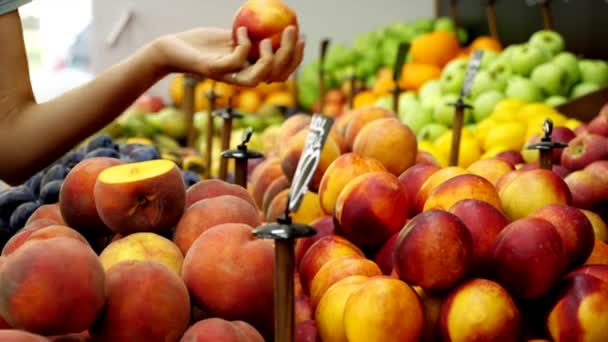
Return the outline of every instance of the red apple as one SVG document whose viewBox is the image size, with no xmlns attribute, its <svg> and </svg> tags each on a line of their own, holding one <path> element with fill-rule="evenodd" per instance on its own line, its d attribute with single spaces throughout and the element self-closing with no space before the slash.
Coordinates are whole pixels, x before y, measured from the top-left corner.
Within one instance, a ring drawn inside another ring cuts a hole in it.
<svg viewBox="0 0 608 342">
<path fill-rule="evenodd" d="M 582 169 L 596 160 L 608 159 L 608 137 L 590 133 L 589 133 L 578 136 L 570 141 L 569 146 L 564 149 L 561 158 L 561 165 L 571 170 L 578 170 Z"/>
<path fill-rule="evenodd" d="M 576 137 L 576 134 L 570 129 L 566 127 L 561 126 L 557 126 L 553 128 L 551 136 L 551 140 L 555 142 L 568 143 Z M 561 156 L 563 153 L 564 149 L 560 148 L 552 149 L 552 159 L 554 164 L 559 164 L 561 160 Z M 527 145 L 536 143 L 540 142 L 540 135 L 537 134 L 530 138 Z"/>
<path fill-rule="evenodd" d="M 165 104 L 163 100 L 160 96 L 146 94 L 142 94 L 134 103 L 133 106 L 146 112 L 151 113 L 155 113 L 159 111 L 165 107 Z"/>
<path fill-rule="evenodd" d="M 525 218 L 514 221 L 504 228 L 497 237 L 493 246 L 492 257 L 492 265 L 495 279 L 502 285 L 515 297 L 525 299 L 534 299 L 544 296 L 559 280 L 565 273 L 567 265 L 567 258 L 561 237 L 554 226 L 548 221 L 537 218 Z"/>
<path fill-rule="evenodd" d="M 608 200 L 608 182 L 584 169 L 570 173 L 564 180 L 568 186 L 572 196 L 572 205 L 578 208 L 592 210 Z"/>
<path fill-rule="evenodd" d="M 271 39 L 273 51 L 276 51 L 280 46 L 282 33 L 285 28 L 289 26 L 294 26 L 297 30 L 299 27 L 297 17 L 295 12 L 281 0 L 248 0 L 238 9 L 235 15 L 233 25 L 233 39 L 237 42 L 236 33 L 238 28 L 243 27 L 247 28 L 248 35 L 252 45 L 248 57 L 250 61 L 255 61 L 259 56 L 259 43 L 265 39 Z"/>
<path fill-rule="evenodd" d="M 504 151 L 497 154 L 495 157 L 503 160 L 508 162 L 514 166 L 525 162 L 522 155 L 520 151 L 508 150 L 509 151 Z"/>
<path fill-rule="evenodd" d="M 587 131 L 590 133 L 596 134 L 608 137 L 608 103 L 606 103 L 600 110 L 598 114 L 595 118 L 591 120 L 587 126 Z"/>
<path fill-rule="evenodd" d="M 552 167 L 552 171 L 559 175 L 563 180 L 566 177 L 570 174 L 570 170 L 561 165 L 557 164 L 553 164 Z M 540 165 L 538 161 L 534 161 L 536 162 L 527 163 L 522 165 L 519 169 L 520 170 L 530 170 L 539 169 Z"/>
</svg>

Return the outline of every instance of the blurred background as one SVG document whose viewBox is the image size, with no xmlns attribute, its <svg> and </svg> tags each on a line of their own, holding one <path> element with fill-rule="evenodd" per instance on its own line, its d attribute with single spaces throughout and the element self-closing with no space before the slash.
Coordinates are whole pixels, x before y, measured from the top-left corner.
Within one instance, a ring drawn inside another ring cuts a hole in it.
<svg viewBox="0 0 608 342">
<path fill-rule="evenodd" d="M 213 26 L 230 28 L 232 17 L 242 2 L 241 0 L 182 0 L 175 2 L 155 0 L 34 0 L 21 9 L 34 90 L 38 100 L 43 101 L 58 95 L 89 79 L 96 73 L 119 61 L 150 40 L 163 34 L 189 29 L 198 26 Z M 433 16 L 433 2 L 425 0 L 383 0 L 379 1 L 357 0 L 333 0 L 330 8 L 324 0 L 286 0 L 297 12 L 300 20 L 301 30 L 309 44 L 306 50 L 305 63 L 318 55 L 318 42 L 325 37 L 331 37 L 333 42 L 350 43 L 353 36 L 369 31 L 393 21 Z M 168 78 L 149 90 L 151 94 L 167 97 Z"/>
</svg>

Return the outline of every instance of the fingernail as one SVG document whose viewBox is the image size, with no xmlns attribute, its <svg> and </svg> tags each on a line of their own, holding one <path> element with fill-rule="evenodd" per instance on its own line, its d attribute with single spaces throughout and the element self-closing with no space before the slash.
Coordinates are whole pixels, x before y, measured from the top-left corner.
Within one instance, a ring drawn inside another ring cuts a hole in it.
<svg viewBox="0 0 608 342">
<path fill-rule="evenodd" d="M 293 26 L 289 26 L 286 30 L 286 34 L 288 39 L 292 40 L 295 39 L 295 28 Z"/>
<path fill-rule="evenodd" d="M 261 43 L 261 47 L 262 49 L 266 49 L 268 50 L 272 49 L 272 47 L 270 39 L 263 39 Z"/>
</svg>

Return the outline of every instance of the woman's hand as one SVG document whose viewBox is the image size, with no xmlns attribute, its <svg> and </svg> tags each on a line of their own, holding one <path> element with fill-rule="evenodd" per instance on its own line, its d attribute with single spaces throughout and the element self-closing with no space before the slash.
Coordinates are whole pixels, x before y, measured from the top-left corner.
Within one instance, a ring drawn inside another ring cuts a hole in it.
<svg viewBox="0 0 608 342">
<path fill-rule="evenodd" d="M 272 82 L 285 81 L 294 71 L 301 62 L 303 57 L 304 41 L 297 39 L 295 27 L 288 27 L 283 31 L 281 45 L 277 51 L 273 53 L 270 40 L 266 39 L 260 42 L 260 57 L 254 64 L 250 64 L 247 59 L 251 44 L 245 28 L 241 27 L 237 32 L 237 43 L 233 42 L 232 32 L 228 30 L 211 28 L 202 28 L 162 37 L 153 43 L 161 59 L 161 64 L 172 72 L 184 72 L 197 74 L 207 78 L 228 83 L 246 86 L 253 86 L 262 82 Z"/>
</svg>

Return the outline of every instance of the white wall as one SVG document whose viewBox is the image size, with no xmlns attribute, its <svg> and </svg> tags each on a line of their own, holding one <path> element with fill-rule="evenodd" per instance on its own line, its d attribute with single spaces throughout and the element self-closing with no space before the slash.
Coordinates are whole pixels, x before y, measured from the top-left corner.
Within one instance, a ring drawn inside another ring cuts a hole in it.
<svg viewBox="0 0 608 342">
<path fill-rule="evenodd" d="M 99 71 L 125 57 L 146 42 L 159 35 L 200 26 L 231 27 L 233 15 L 244 0 L 93 0 L 93 38 L 92 51 L 94 70 Z M 305 53 L 305 63 L 318 54 L 318 42 L 326 36 L 338 42 L 349 43 L 354 35 L 365 32 L 396 20 L 410 20 L 421 17 L 430 17 L 433 13 L 433 1 L 424 0 L 284 0 L 296 10 L 300 22 L 301 32 L 305 35 L 308 44 Z M 122 14 L 128 7 L 133 9 L 134 17 L 119 39 L 116 45 L 110 48 L 105 43 L 106 37 Z M 150 91 L 164 96 L 166 91 L 166 79 Z"/>
</svg>

